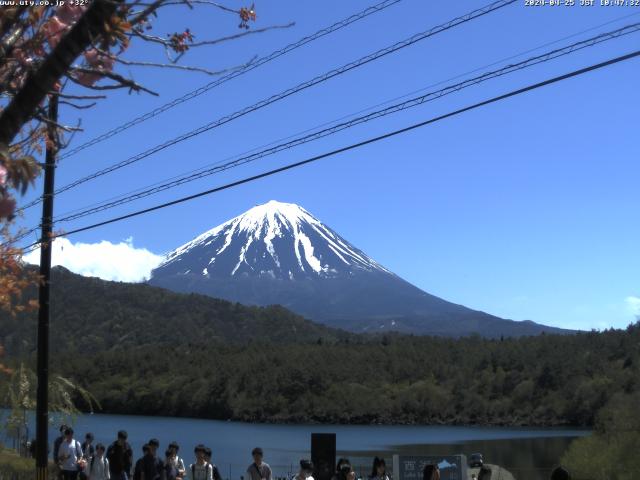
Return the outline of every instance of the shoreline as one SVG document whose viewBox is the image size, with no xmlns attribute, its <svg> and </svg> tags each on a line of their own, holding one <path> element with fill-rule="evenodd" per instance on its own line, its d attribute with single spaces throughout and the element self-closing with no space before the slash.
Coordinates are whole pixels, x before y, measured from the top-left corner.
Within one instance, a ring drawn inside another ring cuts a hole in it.
<svg viewBox="0 0 640 480">
<path fill-rule="evenodd" d="M 593 426 L 580 426 L 559 423 L 555 424 L 499 423 L 484 422 L 480 423 L 434 422 L 429 423 L 416 421 L 382 421 L 378 420 L 370 421 L 359 419 L 352 419 L 343 421 L 335 420 L 323 421 L 311 418 L 297 419 L 283 419 L 273 418 L 267 419 L 245 418 L 222 418 L 182 415 L 138 413 L 140 412 L 126 413 L 114 411 L 102 411 L 98 412 L 83 412 L 79 416 L 91 416 L 95 415 L 133 417 L 141 417 L 161 419 L 198 420 L 249 425 L 278 426 L 308 426 L 329 427 L 333 426 L 340 427 L 362 427 L 366 426 L 377 427 L 407 427 L 444 428 L 451 427 L 475 429 L 508 429 L 533 431 L 538 430 L 546 434 L 555 430 L 560 431 L 572 430 L 577 433 L 588 434 L 593 431 Z M 50 418 L 59 418 L 60 414 L 50 413 Z M 9 412 L 8 408 L 0 406 L 0 411 Z"/>
</svg>

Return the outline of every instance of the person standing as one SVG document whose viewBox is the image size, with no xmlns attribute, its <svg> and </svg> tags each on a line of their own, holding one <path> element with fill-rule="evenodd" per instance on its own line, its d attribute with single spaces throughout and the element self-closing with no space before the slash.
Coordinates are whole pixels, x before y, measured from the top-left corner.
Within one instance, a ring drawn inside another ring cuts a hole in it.
<svg viewBox="0 0 640 480">
<path fill-rule="evenodd" d="M 389 480 L 389 477 L 386 472 L 386 463 L 384 459 L 376 456 L 373 462 L 372 472 L 370 476 L 370 480 Z"/>
<path fill-rule="evenodd" d="M 249 480 L 271 480 L 272 473 L 271 469 L 269 465 L 263 461 L 264 454 L 262 448 L 257 447 L 252 450 L 253 463 L 247 468 L 247 473 L 249 476 Z"/>
<path fill-rule="evenodd" d="M 88 460 L 95 455 L 95 447 L 93 446 L 94 436 L 92 433 L 87 433 L 85 436 L 85 441 L 81 444 L 85 460 Z"/>
<path fill-rule="evenodd" d="M 147 444 L 149 448 L 147 453 L 143 456 L 142 469 L 142 480 L 159 480 L 162 478 L 164 470 L 164 461 L 158 457 L 157 453 L 159 445 L 159 441 L 153 437 Z"/>
<path fill-rule="evenodd" d="M 340 458 L 337 463 L 336 471 L 331 480 L 355 480 L 356 476 L 350 462 L 347 458 Z"/>
<path fill-rule="evenodd" d="M 57 476 L 58 480 L 62 478 L 62 473 L 59 467 L 60 462 L 58 455 L 60 446 L 64 440 L 64 432 L 68 427 L 63 423 L 59 428 L 60 435 L 54 440 L 53 447 L 53 461 L 56 466 L 58 466 Z M 34 455 L 35 458 L 35 453 Z M 35 448 L 34 451 L 35 452 Z"/>
<path fill-rule="evenodd" d="M 213 480 L 213 469 L 211 465 L 207 462 L 205 458 L 206 452 L 206 446 L 200 444 L 195 447 L 194 451 L 196 458 L 195 463 L 190 465 L 191 480 Z"/>
<path fill-rule="evenodd" d="M 73 438 L 74 430 L 68 427 L 64 432 L 64 441 L 59 445 L 58 458 L 63 480 L 76 480 L 80 471 L 84 468 L 83 458 L 83 454 L 80 442 L 79 442 Z"/>
<path fill-rule="evenodd" d="M 312 462 L 306 459 L 302 459 L 300 462 L 300 469 L 298 473 L 294 476 L 292 480 L 314 480 L 313 476 L 312 476 L 314 468 Z"/>
<path fill-rule="evenodd" d="M 184 478 L 186 471 L 185 465 L 183 459 L 178 456 L 179 448 L 180 448 L 177 442 L 173 441 L 175 442 L 170 443 L 167 452 L 166 468 L 168 472 L 172 471 L 175 467 L 176 474 L 176 478 Z M 167 480 L 171 480 L 171 475 L 167 473 Z"/>
<path fill-rule="evenodd" d="M 87 462 L 85 469 L 85 472 L 87 480 L 110 480 L 109 462 L 105 454 L 105 446 L 99 442 L 95 447 L 95 452 Z"/>
<path fill-rule="evenodd" d="M 212 461 L 212 449 L 208 447 L 205 447 L 205 461 L 211 465 L 212 470 L 212 474 L 213 480 L 222 480 L 222 478 L 217 467 Z"/>
<path fill-rule="evenodd" d="M 440 480 L 440 475 L 439 468 L 435 465 L 434 465 L 429 464 L 424 467 L 423 474 L 423 480 Z"/>
<path fill-rule="evenodd" d="M 136 461 L 133 473 L 133 480 L 142 480 L 143 474 L 142 475 L 143 470 L 143 466 L 145 457 L 149 454 L 150 449 L 149 445 L 145 443 L 142 447 L 143 456 Z"/>
<path fill-rule="evenodd" d="M 131 470 L 133 462 L 133 453 L 131 448 L 127 441 L 128 436 L 126 431 L 122 430 L 117 433 L 117 440 L 111 444 L 107 450 L 106 455 L 109 465 L 110 474 L 111 480 L 129 480 L 131 474 Z"/>
</svg>

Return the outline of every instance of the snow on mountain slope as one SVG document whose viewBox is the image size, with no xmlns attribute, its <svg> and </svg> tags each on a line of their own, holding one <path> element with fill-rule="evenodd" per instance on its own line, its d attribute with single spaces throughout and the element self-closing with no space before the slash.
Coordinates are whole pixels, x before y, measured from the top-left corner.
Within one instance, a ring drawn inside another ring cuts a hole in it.
<svg viewBox="0 0 640 480">
<path fill-rule="evenodd" d="M 359 270 L 369 271 L 390 272 L 349 243 L 300 206 L 292 204 L 272 201 L 254 208 L 208 231 L 170 253 L 156 271 L 178 274 L 200 273 L 204 276 L 222 277 L 247 275 L 262 276 L 291 280 L 316 276 L 328 278 L 349 275 Z"/>
</svg>

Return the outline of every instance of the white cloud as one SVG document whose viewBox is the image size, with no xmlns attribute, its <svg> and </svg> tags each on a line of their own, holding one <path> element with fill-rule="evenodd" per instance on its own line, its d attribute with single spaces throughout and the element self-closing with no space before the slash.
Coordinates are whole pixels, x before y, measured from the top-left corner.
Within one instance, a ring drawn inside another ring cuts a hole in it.
<svg viewBox="0 0 640 480">
<path fill-rule="evenodd" d="M 124 241 L 116 244 L 106 241 L 91 244 L 85 243 L 73 243 L 65 238 L 59 238 L 53 241 L 52 264 L 56 266 L 60 265 L 75 273 L 85 276 L 99 277 L 103 279 L 127 282 L 140 282 L 149 277 L 151 270 L 157 266 L 163 260 L 162 256 L 155 254 L 144 248 L 134 248 L 133 239 L 130 237 Z M 39 264 L 40 256 L 40 250 L 38 249 L 25 256 L 25 261 L 35 264 Z"/>
<path fill-rule="evenodd" d="M 640 316 L 640 297 L 634 296 L 630 296 L 625 299 L 625 301 L 628 309 L 633 315 Z"/>
</svg>

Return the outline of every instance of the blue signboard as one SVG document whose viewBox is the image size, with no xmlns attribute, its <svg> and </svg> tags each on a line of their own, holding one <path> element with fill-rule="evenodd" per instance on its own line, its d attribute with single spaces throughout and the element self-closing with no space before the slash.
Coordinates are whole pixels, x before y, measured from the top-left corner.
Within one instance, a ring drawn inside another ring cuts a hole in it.
<svg viewBox="0 0 640 480">
<path fill-rule="evenodd" d="M 393 466 L 394 480 L 423 480 L 423 471 L 426 465 L 438 465 L 440 473 L 440 480 L 467 480 L 467 460 L 465 455 L 453 455 L 437 456 L 433 455 L 415 456 L 393 455 Z"/>
</svg>

